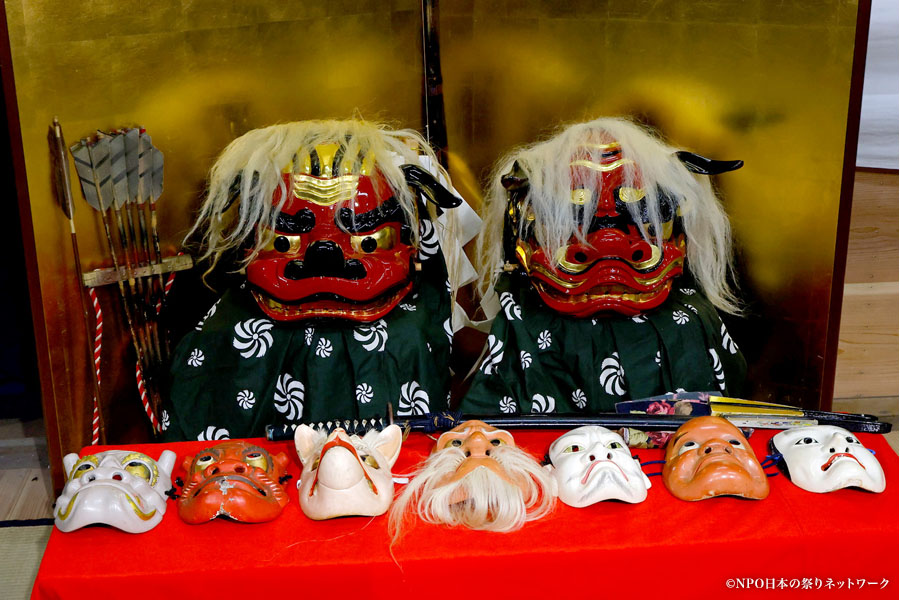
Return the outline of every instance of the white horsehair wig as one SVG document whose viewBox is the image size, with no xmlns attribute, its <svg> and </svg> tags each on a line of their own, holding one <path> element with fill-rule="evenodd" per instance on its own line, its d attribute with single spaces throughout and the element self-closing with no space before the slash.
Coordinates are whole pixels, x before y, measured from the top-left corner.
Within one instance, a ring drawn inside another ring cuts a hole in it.
<svg viewBox="0 0 900 600">
<path fill-rule="evenodd" d="M 600 118 L 592 121 L 567 126 L 550 139 L 514 150 L 496 163 L 492 171 L 483 209 L 483 231 L 476 245 L 480 292 L 483 296 L 490 292 L 497 280 L 503 259 L 503 232 L 508 196 L 500 178 L 511 171 L 516 162 L 527 178 L 529 187 L 521 206 L 522 215 L 533 210 L 536 240 L 550 257 L 574 237 L 584 243 L 590 219 L 581 225 L 577 220 L 570 201 L 572 189 L 583 188 L 593 192 L 591 201 L 585 205 L 585 215 L 594 214 L 600 192 L 601 178 L 577 175 L 574 181 L 570 162 L 574 154 L 599 164 L 603 150 L 597 145 L 618 142 L 624 159 L 624 186 L 643 188 L 652 231 L 660 231 L 660 191 L 677 201 L 687 242 L 687 268 L 710 301 L 721 310 L 734 314 L 740 313 L 739 300 L 730 287 L 729 277 L 733 278 L 732 234 L 729 220 L 713 190 L 708 176 L 692 174 L 675 155 L 677 149 L 666 144 L 652 131 L 623 118 Z M 627 207 L 635 223 L 642 223 L 637 203 L 627 203 Z M 646 228 L 639 228 L 643 237 L 652 243 Z M 523 236 L 525 220 L 521 218 L 518 235 Z M 654 242 L 661 247 L 662 239 Z"/>
<path fill-rule="evenodd" d="M 553 508 L 555 501 L 550 474 L 526 452 L 514 446 L 499 446 L 491 450 L 490 458 L 497 461 L 512 479 L 523 482 L 524 488 L 509 482 L 490 469 L 478 467 L 455 482 L 441 485 L 446 477 L 453 474 L 466 458 L 461 448 L 450 447 L 434 452 L 418 469 L 391 507 L 389 525 L 394 543 L 400 538 L 407 512 L 412 510 L 425 522 L 454 526 L 461 525 L 473 529 L 506 532 L 518 529 L 527 521 L 539 519 Z M 454 501 L 463 496 L 465 501 Z"/>
<path fill-rule="evenodd" d="M 291 164 L 295 154 L 312 153 L 319 144 L 338 144 L 343 157 L 360 156 L 371 157 L 389 185 L 412 227 L 413 243 L 418 244 L 418 228 L 416 224 L 416 199 L 394 157 L 400 156 L 402 163 L 420 164 L 417 157 L 420 153 L 427 155 L 433 165 L 439 164 L 427 143 L 418 132 L 409 129 L 390 130 L 384 125 L 357 120 L 319 120 L 284 123 L 250 131 L 230 143 L 217 159 L 210 172 L 207 195 L 200 209 L 199 214 L 186 239 L 200 231 L 202 251 L 199 260 L 210 260 L 207 275 L 225 254 L 242 247 L 252 235 L 256 241 L 238 268 L 252 261 L 267 241 L 266 235 L 257 235 L 258 226 L 268 226 L 270 236 L 280 211 L 288 196 L 282 177 L 282 169 Z M 359 175 L 360 161 L 347 161 L 353 164 L 348 174 Z M 280 188 L 281 201 L 273 206 L 273 193 Z M 239 190 L 234 190 L 235 182 L 239 182 Z M 442 175 L 450 179 L 441 168 Z"/>
</svg>

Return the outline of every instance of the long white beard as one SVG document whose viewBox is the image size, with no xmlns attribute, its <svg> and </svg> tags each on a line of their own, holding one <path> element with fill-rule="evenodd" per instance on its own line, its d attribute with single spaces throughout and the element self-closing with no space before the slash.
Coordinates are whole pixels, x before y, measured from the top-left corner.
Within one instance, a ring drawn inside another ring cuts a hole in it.
<svg viewBox="0 0 900 600">
<path fill-rule="evenodd" d="M 427 459 L 395 501 L 390 514 L 390 524 L 395 542 L 399 537 L 405 515 L 410 509 L 427 522 L 452 526 L 461 525 L 472 529 L 496 531 L 511 531 L 519 528 L 527 521 L 538 519 L 548 513 L 556 502 L 551 491 L 550 475 L 530 456 L 516 447 L 502 446 L 492 449 L 491 455 L 504 469 L 511 480 L 521 483 L 521 487 L 510 482 L 488 468 L 477 468 L 458 480 L 444 485 L 439 484 L 453 474 L 465 459 L 463 452 L 456 448 L 448 448 L 434 453 Z"/>
</svg>

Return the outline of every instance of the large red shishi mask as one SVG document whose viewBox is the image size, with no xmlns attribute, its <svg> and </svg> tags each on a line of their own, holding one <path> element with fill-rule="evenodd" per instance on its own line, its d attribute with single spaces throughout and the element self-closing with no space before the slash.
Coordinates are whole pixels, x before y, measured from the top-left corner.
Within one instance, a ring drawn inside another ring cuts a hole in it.
<svg viewBox="0 0 900 600">
<path fill-rule="evenodd" d="M 282 322 L 319 317 L 335 317 L 362 322 L 371 322 L 384 316 L 396 306 L 412 287 L 411 268 L 416 249 L 410 243 L 410 228 L 404 213 L 380 171 L 365 159 L 358 175 L 342 173 L 337 143 L 317 146 L 300 167 L 290 166 L 282 177 L 288 196 L 275 223 L 275 231 L 261 230 L 270 240 L 247 266 L 247 277 L 258 305 L 271 318 Z M 281 188 L 275 190 L 274 204 L 281 202 Z"/>
<path fill-rule="evenodd" d="M 204 523 L 220 516 L 243 522 L 255 523 L 269 521 L 277 518 L 288 501 L 288 496 L 280 481 L 284 476 L 288 460 L 284 453 L 273 456 L 263 448 L 241 441 L 228 441 L 202 451 L 195 456 L 186 457 L 184 463 L 187 481 L 178 500 L 178 514 L 186 522 L 192 524 Z"/>
<path fill-rule="evenodd" d="M 668 298 L 673 279 L 682 273 L 685 256 L 685 235 L 679 231 L 676 201 L 660 193 L 657 203 L 661 231 L 654 231 L 647 210 L 646 192 L 640 185 L 640 169 L 635 165 L 631 186 L 626 185 L 625 167 L 634 163 L 624 157 L 617 141 L 602 144 L 585 145 L 570 160 L 571 179 L 574 183 L 568 200 L 584 234 L 584 241 L 574 237 L 551 257 L 538 243 L 533 232 L 518 239 L 515 248 L 516 259 L 524 268 L 542 299 L 550 308 L 560 313 L 578 317 L 586 317 L 602 311 L 609 311 L 632 316 L 659 306 Z M 534 221 L 534 213 L 519 214 L 517 203 L 522 180 L 515 172 L 502 179 L 510 194 L 510 215 L 517 222 L 509 224 L 518 228 L 517 220 Z M 591 215 L 585 210 L 588 206 L 597 206 Z M 637 208 L 633 215 L 627 205 Z"/>
</svg>

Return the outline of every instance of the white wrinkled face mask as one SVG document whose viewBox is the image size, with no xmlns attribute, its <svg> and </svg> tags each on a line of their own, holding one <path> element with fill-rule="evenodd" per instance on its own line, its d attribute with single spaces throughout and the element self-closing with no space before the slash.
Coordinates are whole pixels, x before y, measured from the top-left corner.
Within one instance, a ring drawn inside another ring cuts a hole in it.
<svg viewBox="0 0 900 600">
<path fill-rule="evenodd" d="M 55 505 L 55 524 L 61 531 L 69 532 L 91 524 L 105 524 L 133 534 L 148 531 L 157 525 L 162 519 L 166 509 L 167 491 L 172 487 L 171 476 L 176 457 L 174 452 L 165 449 L 157 462 L 143 453 L 124 450 L 110 450 L 79 458 L 77 454 L 68 454 L 63 460 L 67 475 L 67 482 Z"/>
<path fill-rule="evenodd" d="M 575 507 L 585 507 L 604 500 L 619 500 L 631 503 L 639 503 L 646 499 L 651 483 L 642 470 L 638 461 L 633 458 L 625 442 L 618 434 L 599 426 L 585 426 L 573 430 L 561 436 L 550 445 L 549 455 L 552 465 L 547 467 L 555 481 L 559 499 L 567 505 Z"/>
<path fill-rule="evenodd" d="M 803 427 L 783 431 L 773 437 L 771 443 L 774 451 L 782 455 L 786 474 L 795 485 L 810 492 L 825 493 L 849 487 L 856 487 L 875 492 L 882 492 L 886 486 L 883 469 L 874 455 L 859 442 L 855 435 L 840 427 L 824 425 Z"/>
<path fill-rule="evenodd" d="M 326 436 L 324 432 L 314 430 L 306 425 L 299 425 L 295 432 L 295 446 L 304 468 L 298 486 L 299 499 L 302 510 L 310 519 L 321 520 L 344 516 L 375 516 L 385 513 L 393 499 L 394 488 L 391 469 L 399 454 L 402 441 L 402 432 L 397 425 L 390 425 L 382 431 L 371 430 L 363 437 L 349 435 L 341 428 Z"/>
</svg>

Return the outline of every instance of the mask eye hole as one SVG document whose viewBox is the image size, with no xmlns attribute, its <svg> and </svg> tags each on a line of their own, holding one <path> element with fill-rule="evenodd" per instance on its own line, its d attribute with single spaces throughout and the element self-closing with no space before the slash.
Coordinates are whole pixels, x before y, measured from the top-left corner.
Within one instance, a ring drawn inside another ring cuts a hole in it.
<svg viewBox="0 0 900 600">
<path fill-rule="evenodd" d="M 687 441 L 680 448 L 678 453 L 679 455 L 684 453 L 695 449 L 699 447 L 699 444 L 695 441 Z"/>
<path fill-rule="evenodd" d="M 461 447 L 462 443 L 462 440 L 458 439 L 453 439 L 445 445 L 445 449 L 447 447 Z"/>
<path fill-rule="evenodd" d="M 244 455 L 244 462 L 251 466 L 264 470 L 264 471 L 268 469 L 268 462 L 264 453 L 260 451 L 251 451 Z"/>
<path fill-rule="evenodd" d="M 499 446 L 504 444 L 503 440 L 502 440 L 498 438 L 493 438 L 490 442 L 492 446 Z"/>
<path fill-rule="evenodd" d="M 210 454 L 206 454 L 200 456 L 195 459 L 194 468 L 195 472 L 203 470 L 214 462 L 214 456 Z"/>
<path fill-rule="evenodd" d="M 376 459 L 371 455 L 361 455 L 360 457 L 363 462 L 370 467 L 375 469 L 379 469 L 380 467 Z"/>
<path fill-rule="evenodd" d="M 583 449 L 580 445 L 576 444 L 572 444 L 564 449 L 562 453 L 575 453 L 579 452 Z"/>
<path fill-rule="evenodd" d="M 742 448 L 744 447 L 741 441 L 736 439 L 731 439 L 730 441 L 729 439 L 729 444 L 733 445 L 733 446 Z"/>
<path fill-rule="evenodd" d="M 81 475 L 90 471 L 95 468 L 92 463 L 86 462 L 78 466 L 75 470 L 75 475 Z"/>
<path fill-rule="evenodd" d="M 149 466 L 140 461 L 132 460 L 125 464 L 125 471 L 134 476 L 143 479 L 146 481 L 151 481 L 151 471 Z"/>
<path fill-rule="evenodd" d="M 607 448 L 612 449 L 618 449 L 623 448 L 622 444 L 616 441 L 614 441 L 607 444 Z"/>
<path fill-rule="evenodd" d="M 858 440 L 853 437 L 847 435 L 846 440 L 849 444 L 854 444 L 861 445 L 861 444 Z"/>
<path fill-rule="evenodd" d="M 369 253 L 374 252 L 378 247 L 378 243 L 376 239 L 370 236 L 366 236 L 360 243 L 360 247 L 364 252 Z"/>
<path fill-rule="evenodd" d="M 372 253 L 378 250 L 389 250 L 393 248 L 396 242 L 394 227 L 386 226 L 379 230 L 369 234 L 360 236 L 352 235 L 350 238 L 351 247 L 358 252 Z"/>
<path fill-rule="evenodd" d="M 819 442 L 817 440 L 811 437 L 804 437 L 796 442 L 795 445 L 798 446 L 814 444 Z"/>
</svg>

